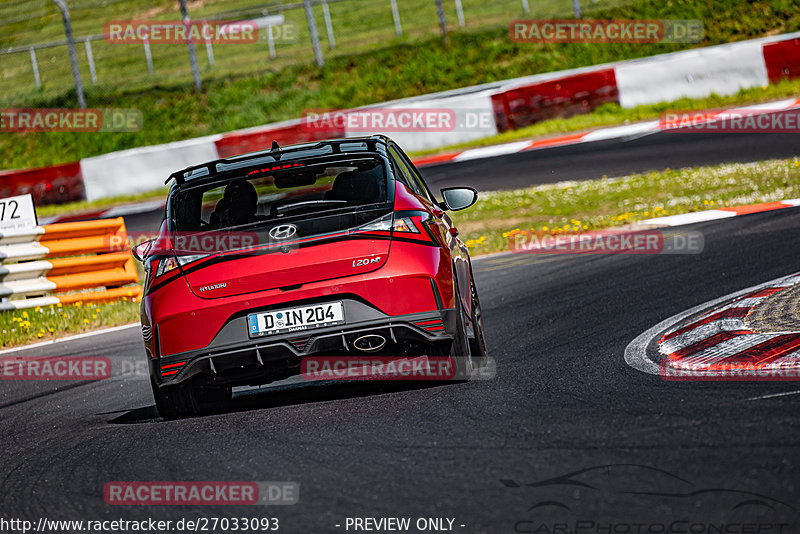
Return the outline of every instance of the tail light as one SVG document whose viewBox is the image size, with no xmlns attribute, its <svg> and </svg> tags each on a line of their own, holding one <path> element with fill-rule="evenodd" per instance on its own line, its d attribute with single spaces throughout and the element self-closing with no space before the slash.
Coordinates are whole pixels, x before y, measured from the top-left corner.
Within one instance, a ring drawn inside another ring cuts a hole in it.
<svg viewBox="0 0 800 534">
<path fill-rule="evenodd" d="M 415 224 L 411 217 L 398 217 L 394 220 L 393 227 L 393 231 L 399 233 L 414 233 L 419 234 L 420 232 L 419 228 Z"/>
<path fill-rule="evenodd" d="M 424 212 L 418 211 L 412 212 L 396 212 L 388 214 L 352 230 L 348 233 L 389 233 L 407 240 L 422 242 L 429 244 L 437 242 L 427 226 L 426 219 L 429 215 Z"/>
<path fill-rule="evenodd" d="M 150 268 L 153 269 L 154 277 L 157 278 L 172 271 L 177 268 L 212 256 L 208 254 L 202 254 L 200 255 L 180 255 L 176 256 L 172 255 L 155 258 L 151 261 Z"/>
</svg>

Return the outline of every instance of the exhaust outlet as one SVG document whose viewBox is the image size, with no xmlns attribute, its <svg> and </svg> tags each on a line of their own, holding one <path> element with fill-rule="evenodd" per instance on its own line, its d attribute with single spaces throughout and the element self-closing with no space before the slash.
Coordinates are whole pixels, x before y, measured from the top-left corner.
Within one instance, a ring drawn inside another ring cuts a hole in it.
<svg viewBox="0 0 800 534">
<path fill-rule="evenodd" d="M 386 340 L 383 336 L 376 334 L 368 334 L 355 339 L 352 343 L 353 347 L 358 350 L 364 352 L 374 352 L 379 350 L 386 345 Z"/>
</svg>

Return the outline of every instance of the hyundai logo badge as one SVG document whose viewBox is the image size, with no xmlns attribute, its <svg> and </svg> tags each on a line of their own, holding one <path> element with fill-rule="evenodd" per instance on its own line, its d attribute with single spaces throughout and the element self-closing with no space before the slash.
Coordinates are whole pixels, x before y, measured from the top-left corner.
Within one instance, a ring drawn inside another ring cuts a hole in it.
<svg viewBox="0 0 800 534">
<path fill-rule="evenodd" d="M 284 240 L 293 237 L 297 234 L 297 229 L 295 225 L 289 224 L 282 225 L 276 226 L 269 230 L 269 235 L 272 239 L 279 240 Z"/>
</svg>

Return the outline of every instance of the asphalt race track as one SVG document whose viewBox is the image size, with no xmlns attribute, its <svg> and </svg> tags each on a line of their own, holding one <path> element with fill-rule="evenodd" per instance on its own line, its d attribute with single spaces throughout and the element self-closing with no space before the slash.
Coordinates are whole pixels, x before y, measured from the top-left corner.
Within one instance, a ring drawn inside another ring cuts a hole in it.
<svg viewBox="0 0 800 534">
<path fill-rule="evenodd" d="M 747 521 L 767 526 L 756 532 L 800 533 L 800 435 L 798 431 L 799 394 L 759 397 L 800 391 L 798 382 L 671 382 L 631 369 L 622 359 L 626 345 L 644 330 L 689 307 L 798 270 L 797 251 L 800 247 L 800 209 L 789 209 L 694 225 L 705 234 L 705 252 L 697 255 L 554 256 L 505 254 L 476 261 L 475 267 L 484 310 L 490 351 L 498 363 L 494 380 L 421 388 L 346 385 L 298 386 L 241 396 L 227 413 L 167 423 L 156 417 L 147 377 L 129 374 L 94 383 L 3 382 L 0 391 L 0 423 L 5 453 L 0 464 L 0 507 L 6 517 L 75 519 L 239 517 L 279 517 L 282 532 L 345 532 L 346 517 L 450 517 L 457 532 L 672 532 L 655 528 L 680 522 L 673 532 L 689 532 L 688 525 L 714 521 L 740 525 Z M 107 506 L 103 499 L 103 485 L 110 481 L 202 480 L 289 481 L 300 483 L 300 502 L 292 506 L 245 507 Z M 144 357 L 138 327 L 52 345 L 16 354 L 109 356 L 118 370 Z"/>
<path fill-rule="evenodd" d="M 628 175 L 632 173 L 693 166 L 710 165 L 728 162 L 746 162 L 792 157 L 798 154 L 797 141 L 794 136 L 785 134 L 699 133 L 679 133 L 668 131 L 641 136 L 575 144 L 496 157 L 428 167 L 421 170 L 427 182 L 437 188 L 461 185 L 471 186 L 479 190 L 513 189 L 568 180 L 584 180 Z"/>
</svg>

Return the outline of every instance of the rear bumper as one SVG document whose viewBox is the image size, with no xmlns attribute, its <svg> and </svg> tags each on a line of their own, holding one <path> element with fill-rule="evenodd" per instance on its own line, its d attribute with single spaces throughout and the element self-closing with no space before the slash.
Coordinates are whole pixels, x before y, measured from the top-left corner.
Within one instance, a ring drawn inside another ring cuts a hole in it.
<svg viewBox="0 0 800 534">
<path fill-rule="evenodd" d="M 399 316 L 454 307 L 451 263 L 440 248 L 393 243 L 391 256 L 383 267 L 373 272 L 305 284 L 299 288 L 266 290 L 212 299 L 200 298 L 193 294 L 184 277 L 178 277 L 146 295 L 143 301 L 143 324 L 153 325 L 153 333 L 159 344 L 146 344 L 152 357 L 170 356 L 211 347 L 236 318 L 243 318 L 246 314 L 299 304 L 352 298 L 368 304 L 388 316 Z"/>
<path fill-rule="evenodd" d="M 162 387 L 177 385 L 191 379 L 201 377 L 207 383 L 225 385 L 252 385 L 261 384 L 299 374 L 301 358 L 311 355 L 415 355 L 439 346 L 447 351 L 456 328 L 456 316 L 454 308 L 394 316 L 388 315 L 357 299 L 344 297 L 339 299 L 343 302 L 346 324 L 265 337 L 249 338 L 246 314 L 229 321 L 209 345 L 201 349 L 150 359 L 150 372 L 156 384 Z M 376 334 L 386 338 L 386 346 L 377 352 L 362 352 L 354 349 L 353 341 L 366 334 Z"/>
</svg>

